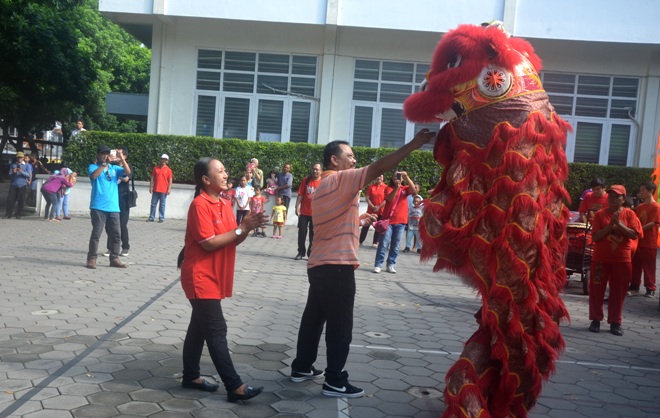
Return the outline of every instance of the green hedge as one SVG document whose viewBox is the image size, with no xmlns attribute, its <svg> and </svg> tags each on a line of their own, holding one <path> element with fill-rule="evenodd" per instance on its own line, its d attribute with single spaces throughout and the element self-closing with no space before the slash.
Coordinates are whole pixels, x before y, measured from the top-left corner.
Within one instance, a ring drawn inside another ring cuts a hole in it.
<svg viewBox="0 0 660 418">
<path fill-rule="evenodd" d="M 640 168 L 616 166 L 604 166 L 595 164 L 583 163 L 569 163 L 569 178 L 565 185 L 572 199 L 571 209 L 576 210 L 579 205 L 579 199 L 582 193 L 588 186 L 592 179 L 599 177 L 603 178 L 608 186 L 614 184 L 620 184 L 624 186 L 629 195 L 634 196 L 637 194 L 640 185 L 647 181 L 651 180 L 652 168 Z"/>
<path fill-rule="evenodd" d="M 63 153 L 63 160 L 74 169 L 86 177 L 88 165 L 95 160 L 97 147 L 102 144 L 112 148 L 124 146 L 129 150 L 128 161 L 134 167 L 136 180 L 149 180 L 152 168 L 160 161 L 160 156 L 165 152 L 170 158 L 169 165 L 173 172 L 175 183 L 193 184 L 193 165 L 199 157 L 209 156 L 219 159 L 226 167 L 231 177 L 239 177 L 244 171 L 251 158 L 257 158 L 265 176 L 275 168 L 281 169 L 285 163 L 291 164 L 295 190 L 306 175 L 314 162 L 322 163 L 323 145 L 318 145 L 303 143 L 267 143 L 233 139 L 218 139 L 207 137 L 173 136 L 169 135 L 125 134 L 92 131 L 88 131 L 77 139 L 69 142 Z M 400 165 L 400 169 L 407 172 L 414 181 L 421 184 L 424 193 L 434 186 L 440 177 L 442 169 L 434 162 L 431 151 L 415 151 Z M 365 166 L 392 151 L 392 149 L 382 148 L 353 147 L 356 157 L 358 166 Z"/>
<path fill-rule="evenodd" d="M 153 167 L 159 162 L 161 154 L 165 153 L 169 155 L 175 183 L 193 184 L 193 164 L 200 157 L 209 156 L 219 159 L 224 163 L 232 177 L 240 177 L 251 158 L 257 158 L 265 176 L 276 167 L 281 169 L 285 163 L 291 164 L 296 189 L 314 162 L 322 162 L 323 145 L 300 143 L 265 143 L 234 139 L 219 139 L 204 137 L 138 134 L 128 134 L 88 131 L 82 136 L 69 142 L 63 153 L 63 160 L 82 175 L 87 175 L 87 166 L 95 159 L 97 146 L 102 144 L 112 147 L 126 146 L 129 151 L 128 160 L 135 170 L 135 179 L 148 181 Z M 636 193 L 640 184 L 651 179 L 652 169 L 611 166 L 581 163 L 571 163 L 566 187 L 572 199 L 571 209 L 576 209 L 582 192 L 593 178 L 602 177 L 608 184 L 623 184 L 630 194 Z M 426 196 L 428 191 L 435 186 L 443 170 L 433 159 L 431 151 L 414 151 L 398 168 L 407 172 L 414 181 L 421 184 L 422 195 Z M 359 166 L 364 166 L 391 152 L 392 148 L 369 148 L 355 146 L 354 150 Z"/>
</svg>

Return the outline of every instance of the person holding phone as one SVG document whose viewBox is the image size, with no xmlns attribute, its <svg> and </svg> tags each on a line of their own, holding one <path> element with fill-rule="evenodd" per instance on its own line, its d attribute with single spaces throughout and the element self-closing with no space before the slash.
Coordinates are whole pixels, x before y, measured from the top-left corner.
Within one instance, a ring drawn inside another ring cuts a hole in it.
<svg viewBox="0 0 660 418">
<path fill-rule="evenodd" d="M 130 166 L 126 162 L 122 152 L 116 152 L 118 165 L 110 164 L 111 152 L 109 147 L 102 145 L 97 148 L 97 161 L 89 165 L 88 170 L 92 188 L 90 207 L 90 215 L 93 229 L 90 237 L 86 267 L 90 269 L 96 269 L 97 255 L 99 240 L 104 228 L 107 232 L 110 249 L 110 267 L 123 268 L 128 267 L 119 260 L 119 255 L 121 247 L 119 194 L 118 189 L 118 179 L 131 174 Z"/>
<path fill-rule="evenodd" d="M 373 272 L 380 273 L 387 251 L 386 271 L 392 274 L 396 274 L 395 266 L 399 251 L 400 244 L 403 237 L 408 221 L 408 212 L 407 195 L 416 195 L 419 191 L 414 183 L 405 171 L 396 171 L 392 176 L 388 187 L 385 189 L 386 203 L 383 213 L 384 219 L 389 216 L 389 225 L 387 230 L 379 239 Z M 402 185 L 405 180 L 406 185 Z"/>
</svg>

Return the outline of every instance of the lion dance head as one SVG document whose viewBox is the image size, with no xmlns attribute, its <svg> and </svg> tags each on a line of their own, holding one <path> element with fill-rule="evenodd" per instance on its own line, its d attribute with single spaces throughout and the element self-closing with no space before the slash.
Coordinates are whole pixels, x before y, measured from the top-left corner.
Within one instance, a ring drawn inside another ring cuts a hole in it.
<svg viewBox="0 0 660 418">
<path fill-rule="evenodd" d="M 442 177 L 426 202 L 420 229 L 423 243 L 422 260 L 436 259 L 434 270 L 445 269 L 456 273 L 478 290 L 482 298 L 482 307 L 476 315 L 478 329 L 468 341 L 458 362 L 448 371 L 445 391 L 446 417 L 525 417 L 540 394 L 542 383 L 554 370 L 554 363 L 564 345 L 557 323 L 569 316 L 558 293 L 566 279 L 564 261 L 568 195 L 563 185 L 568 169 L 564 149 L 569 125 L 556 114 L 543 88 L 539 75 L 541 61 L 527 41 L 509 36 L 499 24 L 479 25 L 462 25 L 446 34 L 436 48 L 431 66 L 421 91 L 410 96 L 404 103 L 405 117 L 414 122 L 447 122 L 438 133 L 433 156 L 443 168 Z"/>
</svg>

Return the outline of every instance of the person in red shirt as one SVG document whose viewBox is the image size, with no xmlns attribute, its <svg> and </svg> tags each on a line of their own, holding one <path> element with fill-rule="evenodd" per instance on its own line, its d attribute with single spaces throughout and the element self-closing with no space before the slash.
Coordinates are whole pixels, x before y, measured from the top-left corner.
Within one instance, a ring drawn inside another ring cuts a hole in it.
<svg viewBox="0 0 660 418">
<path fill-rule="evenodd" d="M 372 214 L 376 214 L 378 220 L 382 220 L 383 210 L 386 203 L 385 198 L 385 190 L 387 186 L 384 182 L 384 176 L 380 175 L 376 179 L 367 189 L 365 195 L 366 201 L 368 206 L 367 213 Z M 361 231 L 359 239 L 359 243 L 362 244 L 366 238 L 367 235 L 370 228 L 370 223 L 361 228 Z M 377 231 L 374 231 L 372 246 L 377 247 L 380 235 Z"/>
<path fill-rule="evenodd" d="M 222 311 L 221 300 L 232 296 L 236 247 L 244 241 L 250 231 L 264 224 L 267 217 L 262 213 L 253 212 L 246 215 L 238 227 L 230 203 L 220 195 L 227 189 L 227 173 L 222 163 L 207 156 L 197 161 L 194 167 L 195 197 L 188 211 L 184 248 L 179 255 L 177 266 L 181 269 L 181 286 L 192 307 L 191 319 L 183 345 L 183 370 L 182 387 L 214 392 L 220 386 L 200 378 L 200 360 L 205 340 L 212 360 L 225 387 L 228 401 L 233 402 L 248 400 L 262 393 L 263 387 L 255 387 L 244 384 L 234 368 L 227 345 L 227 326 Z"/>
<path fill-rule="evenodd" d="M 157 205 L 159 205 L 159 223 L 163 223 L 165 216 L 166 200 L 171 191 L 173 176 L 172 170 L 167 165 L 170 157 L 166 154 L 162 154 L 159 164 L 153 168 L 151 175 L 149 192 L 152 194 L 151 201 L 150 215 L 147 222 L 154 222 L 155 218 Z"/>
<path fill-rule="evenodd" d="M 633 256 L 632 267 L 632 279 L 629 291 L 634 292 L 639 292 L 641 283 L 642 271 L 644 274 L 644 285 L 646 289 L 645 297 L 654 297 L 656 288 L 656 264 L 658 233 L 658 227 L 660 224 L 660 205 L 653 198 L 657 186 L 653 182 L 649 181 L 640 186 L 639 195 L 643 202 L 635 210 L 642 226 L 644 236 L 640 238 L 638 248 Z"/>
<path fill-rule="evenodd" d="M 591 222 L 592 219 L 595 212 L 608 206 L 608 198 L 605 192 L 605 181 L 601 178 L 595 178 L 590 183 L 591 192 L 585 194 L 581 202 L 578 210 L 580 214 L 580 222 L 584 223 Z"/>
<path fill-rule="evenodd" d="M 600 322 L 604 319 L 603 308 L 605 290 L 609 282 L 610 291 L 609 296 L 607 321 L 610 325 L 610 333 L 619 336 L 624 335 L 621 327 L 623 302 L 630 284 L 632 272 L 631 251 L 631 242 L 642 235 L 642 227 L 635 213 L 630 209 L 623 207 L 626 191 L 622 185 L 612 185 L 608 191 L 608 207 L 595 213 L 592 223 L 592 237 L 594 242 L 589 287 L 589 319 L 592 321 L 588 331 L 595 332 L 600 332 Z"/>
<path fill-rule="evenodd" d="M 389 251 L 386 263 L 386 271 L 393 274 L 396 274 L 395 266 L 399 251 L 400 244 L 404 234 L 408 221 L 408 211 L 407 196 L 411 194 L 415 196 L 418 192 L 417 187 L 414 182 L 410 179 L 406 172 L 400 171 L 396 171 L 393 175 L 388 187 L 385 190 L 386 204 L 383 210 L 385 220 L 389 215 L 389 223 L 388 230 L 380 237 L 375 260 L 373 272 L 380 273 L 382 264 L 385 260 L 385 254 Z M 409 185 L 406 186 L 401 185 L 404 181 Z"/>
<path fill-rule="evenodd" d="M 295 206 L 296 215 L 298 216 L 298 253 L 294 260 L 301 260 L 306 254 L 308 258 L 311 253 L 314 234 L 314 228 L 312 218 L 312 202 L 315 191 L 321 180 L 322 168 L 320 163 L 314 163 L 311 168 L 310 173 L 301 183 L 298 190 L 298 194 Z M 305 244 L 308 228 L 309 230 L 309 245 L 306 250 Z"/>
</svg>

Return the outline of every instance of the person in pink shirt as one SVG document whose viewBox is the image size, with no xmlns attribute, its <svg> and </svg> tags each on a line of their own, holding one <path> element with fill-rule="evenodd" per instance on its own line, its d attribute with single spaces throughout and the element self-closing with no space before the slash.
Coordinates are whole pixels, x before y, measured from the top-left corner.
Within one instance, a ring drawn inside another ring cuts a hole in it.
<svg viewBox="0 0 660 418">
<path fill-rule="evenodd" d="M 325 146 L 323 154 L 324 170 L 312 201 L 312 209 L 315 232 L 313 250 L 308 259 L 307 268 L 309 287 L 308 298 L 299 329 L 296 358 L 292 362 L 291 381 L 296 382 L 321 378 L 325 373 L 313 367 L 317 357 L 319 342 L 325 325 L 326 331 L 327 363 L 322 393 L 326 396 L 355 398 L 364 396 L 364 391 L 348 382 L 348 372 L 344 370 L 352 338 L 354 300 L 356 291 L 355 272 L 358 267 L 357 249 L 359 245 L 359 227 L 372 222 L 378 217 L 374 214 L 359 214 L 358 196 L 363 187 L 383 173 L 392 169 L 409 154 L 430 141 L 435 136 L 426 129 L 422 129 L 404 146 L 365 167 L 356 169 L 356 160 L 350 145 L 344 141 L 332 141 Z"/>
<path fill-rule="evenodd" d="M 73 183 L 69 182 L 67 176 L 59 173 L 48 178 L 41 188 L 41 192 L 47 202 L 46 209 L 46 216 L 49 221 L 54 222 L 60 222 L 57 218 L 58 195 L 62 185 L 69 187 L 73 187 Z"/>
</svg>

